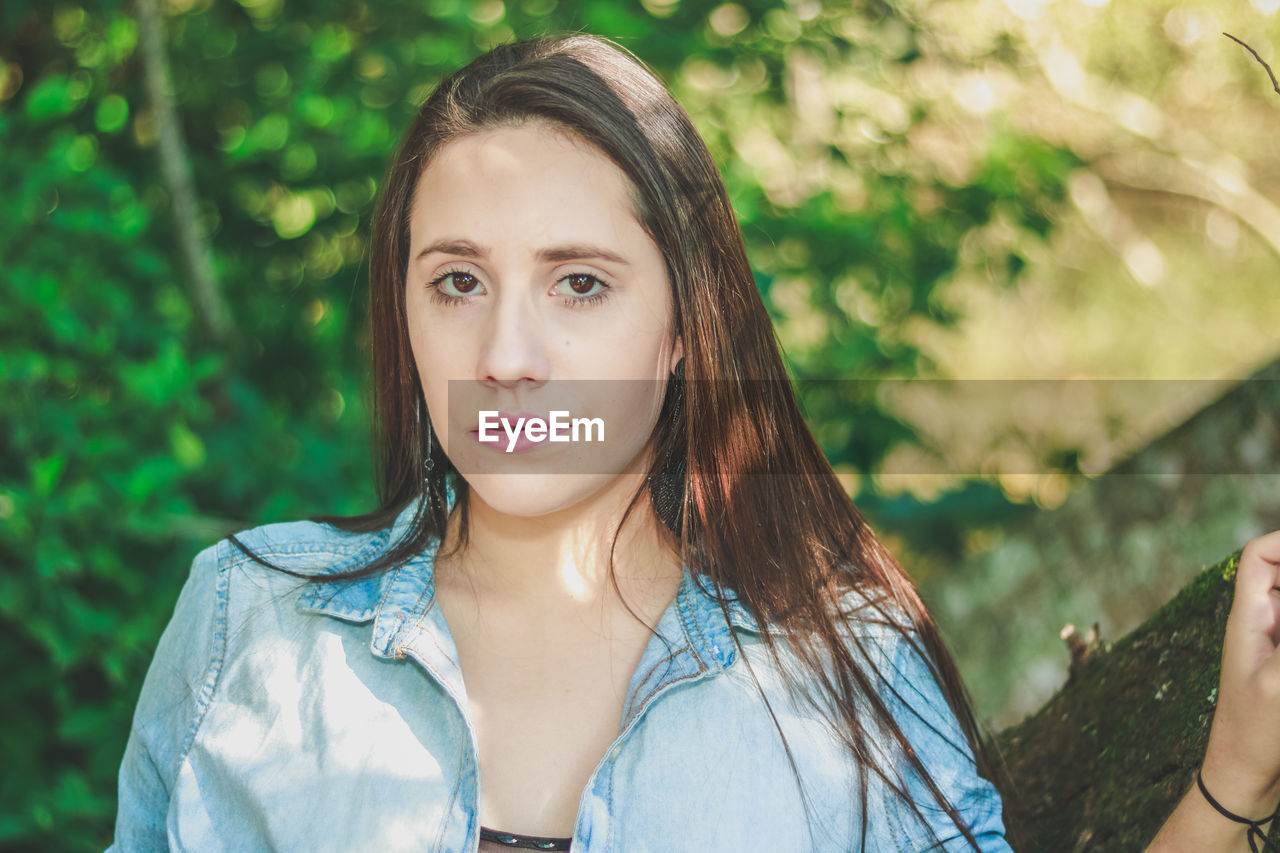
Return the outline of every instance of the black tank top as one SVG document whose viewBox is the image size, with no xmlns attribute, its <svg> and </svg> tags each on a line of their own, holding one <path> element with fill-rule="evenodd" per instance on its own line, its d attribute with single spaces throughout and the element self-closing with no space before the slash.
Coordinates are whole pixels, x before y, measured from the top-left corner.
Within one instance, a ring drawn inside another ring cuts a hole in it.
<svg viewBox="0 0 1280 853">
<path fill-rule="evenodd" d="M 486 847 L 486 842 L 506 848 L 515 848 L 539 850 L 569 851 L 571 838 L 561 838 L 534 836 L 499 831 L 482 826 L 480 848 L 481 853 L 493 848 Z"/>
</svg>

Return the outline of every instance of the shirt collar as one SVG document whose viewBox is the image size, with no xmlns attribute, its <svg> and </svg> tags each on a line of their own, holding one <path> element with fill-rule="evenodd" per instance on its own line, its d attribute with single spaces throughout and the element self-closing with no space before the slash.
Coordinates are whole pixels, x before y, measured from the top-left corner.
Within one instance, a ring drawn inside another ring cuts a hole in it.
<svg viewBox="0 0 1280 853">
<path fill-rule="evenodd" d="M 296 602 L 300 610 L 324 614 L 353 623 L 374 622 L 371 651 L 383 658 L 401 657 L 399 645 L 409 626 L 421 624 L 434 600 L 434 554 L 439 542 L 434 542 L 397 568 L 353 580 L 312 580 Z M 713 579 L 703 573 L 692 573 L 686 564 L 683 579 L 669 610 L 675 609 L 687 643 L 707 664 L 725 668 L 734 661 L 735 649 L 729 626 L 745 631 L 760 633 L 759 623 L 731 588 L 720 588 L 725 607 L 722 611 Z M 410 532 L 419 501 L 415 500 L 401 511 L 391 526 L 370 535 L 368 543 L 326 571 L 339 572 L 357 569 L 396 544 Z"/>
</svg>

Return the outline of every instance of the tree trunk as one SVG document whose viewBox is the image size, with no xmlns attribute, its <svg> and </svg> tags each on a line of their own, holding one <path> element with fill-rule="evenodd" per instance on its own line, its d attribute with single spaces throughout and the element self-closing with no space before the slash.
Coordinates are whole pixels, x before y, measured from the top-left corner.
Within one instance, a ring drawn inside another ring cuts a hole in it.
<svg viewBox="0 0 1280 853">
<path fill-rule="evenodd" d="M 197 221 L 197 200 L 190 160 L 173 101 L 172 82 L 163 38 L 164 24 L 156 0 L 136 0 L 147 89 L 155 115 L 159 158 L 166 187 L 169 191 L 181 258 L 186 271 L 193 307 L 203 332 L 215 341 L 225 338 L 230 328 L 230 315 L 219 289 L 209 247 L 200 233 Z"/>
</svg>

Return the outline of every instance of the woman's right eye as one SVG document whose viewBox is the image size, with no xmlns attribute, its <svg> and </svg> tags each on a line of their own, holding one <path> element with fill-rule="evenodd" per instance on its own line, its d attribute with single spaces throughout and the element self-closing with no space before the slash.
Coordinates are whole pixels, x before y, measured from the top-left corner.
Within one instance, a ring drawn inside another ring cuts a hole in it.
<svg viewBox="0 0 1280 853">
<path fill-rule="evenodd" d="M 483 292 L 483 288 L 477 277 L 470 273 L 460 270 L 447 270 L 429 282 L 433 298 L 446 303 L 462 301 L 467 297 Z"/>
</svg>

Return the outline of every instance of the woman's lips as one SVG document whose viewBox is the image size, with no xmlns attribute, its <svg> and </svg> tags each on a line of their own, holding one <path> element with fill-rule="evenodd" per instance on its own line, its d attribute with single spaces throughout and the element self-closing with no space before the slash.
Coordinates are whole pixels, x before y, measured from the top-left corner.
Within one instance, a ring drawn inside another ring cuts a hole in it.
<svg viewBox="0 0 1280 853">
<path fill-rule="evenodd" d="M 537 448 L 548 440 L 545 431 L 542 438 L 535 440 L 528 437 L 526 428 L 531 419 L 537 419 L 546 424 L 546 418 L 538 415 L 499 412 L 497 426 L 491 416 L 487 421 L 489 441 L 481 441 L 479 424 L 468 431 L 479 444 L 495 451 L 507 453 L 518 453 Z M 519 428 L 513 443 L 509 430 L 515 430 Z"/>
<path fill-rule="evenodd" d="M 481 441 L 479 437 L 479 428 L 470 431 L 470 435 L 482 446 L 495 451 L 506 453 L 517 453 L 536 448 L 546 442 L 545 438 L 540 441 L 536 441 L 529 439 L 523 430 L 518 434 L 513 445 L 509 436 L 504 432 L 499 432 L 497 440 Z M 494 434 L 491 430 L 490 435 Z"/>
</svg>

